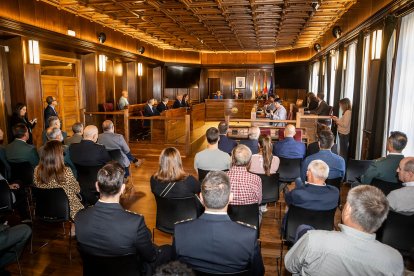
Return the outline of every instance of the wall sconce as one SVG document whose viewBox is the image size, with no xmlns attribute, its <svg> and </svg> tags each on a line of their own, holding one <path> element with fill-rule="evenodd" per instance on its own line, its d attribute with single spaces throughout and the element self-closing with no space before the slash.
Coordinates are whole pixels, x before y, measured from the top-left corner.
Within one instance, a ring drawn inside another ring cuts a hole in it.
<svg viewBox="0 0 414 276">
<path fill-rule="evenodd" d="M 67 31 L 67 35 L 74 37 L 76 37 L 76 32 L 74 30 L 68 29 Z"/>
<path fill-rule="evenodd" d="M 107 58 L 106 56 L 101 54 L 100 56 L 99 54 L 98 63 L 99 71 L 102 72 L 106 72 L 106 62 Z"/>
<path fill-rule="evenodd" d="M 321 50 L 321 45 L 319 43 L 315 43 L 313 47 L 316 52 L 320 52 Z"/>
<path fill-rule="evenodd" d="M 343 70 L 346 70 L 347 66 L 347 51 L 344 51 L 343 62 Z"/>
<path fill-rule="evenodd" d="M 29 63 L 32 64 L 40 64 L 40 57 L 39 46 L 39 42 L 35 40 L 30 40 L 28 41 L 29 55 Z"/>
<path fill-rule="evenodd" d="M 139 77 L 143 76 L 143 64 L 142 63 L 138 63 L 138 75 Z"/>
<path fill-rule="evenodd" d="M 372 36 L 372 43 L 371 56 L 371 60 L 380 59 L 381 55 L 382 39 L 382 30 L 377 30 L 373 32 Z"/>
</svg>

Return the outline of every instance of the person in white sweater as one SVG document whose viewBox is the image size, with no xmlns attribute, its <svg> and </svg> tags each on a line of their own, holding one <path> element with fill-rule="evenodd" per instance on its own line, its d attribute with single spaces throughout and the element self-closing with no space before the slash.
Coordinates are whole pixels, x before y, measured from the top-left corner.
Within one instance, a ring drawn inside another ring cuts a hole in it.
<svg viewBox="0 0 414 276">
<path fill-rule="evenodd" d="M 351 103 L 349 98 L 344 98 L 339 101 L 340 109 L 342 110 L 342 114 L 341 118 L 339 118 L 335 116 L 332 117 L 333 121 L 337 124 L 337 128 L 339 135 L 340 154 L 346 161 L 348 154 L 349 139 L 350 129 L 351 124 L 352 110 Z"/>
</svg>

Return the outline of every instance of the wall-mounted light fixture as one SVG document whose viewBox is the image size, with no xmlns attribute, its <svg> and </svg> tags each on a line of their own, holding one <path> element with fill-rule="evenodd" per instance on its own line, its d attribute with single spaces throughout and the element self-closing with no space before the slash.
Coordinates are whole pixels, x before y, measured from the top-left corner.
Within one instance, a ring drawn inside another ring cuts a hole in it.
<svg viewBox="0 0 414 276">
<path fill-rule="evenodd" d="M 372 33 L 372 43 L 371 56 L 371 60 L 380 59 L 381 55 L 382 39 L 382 30 L 377 30 Z"/>
<path fill-rule="evenodd" d="M 143 76 L 143 64 L 142 63 L 138 63 L 138 75 L 139 77 Z"/>
<path fill-rule="evenodd" d="M 67 35 L 71 36 L 76 37 L 76 32 L 73 30 L 68 29 L 67 31 Z"/>
<path fill-rule="evenodd" d="M 99 71 L 102 72 L 106 72 L 106 63 L 107 57 L 105 55 L 101 54 L 102 55 L 99 55 L 98 59 L 98 63 Z"/>
<path fill-rule="evenodd" d="M 342 31 L 340 27 L 341 26 L 335 26 L 332 31 L 332 33 L 333 37 L 337 38 L 337 39 L 341 37 Z"/>
<path fill-rule="evenodd" d="M 347 51 L 344 51 L 343 60 L 343 70 L 346 70 L 347 66 Z"/>
<path fill-rule="evenodd" d="M 40 55 L 39 46 L 39 42 L 35 40 L 30 40 L 28 41 L 29 55 L 29 63 L 32 64 L 40 64 Z"/>
<path fill-rule="evenodd" d="M 313 47 L 316 52 L 320 52 L 321 50 L 321 45 L 319 43 L 315 43 Z"/>
</svg>

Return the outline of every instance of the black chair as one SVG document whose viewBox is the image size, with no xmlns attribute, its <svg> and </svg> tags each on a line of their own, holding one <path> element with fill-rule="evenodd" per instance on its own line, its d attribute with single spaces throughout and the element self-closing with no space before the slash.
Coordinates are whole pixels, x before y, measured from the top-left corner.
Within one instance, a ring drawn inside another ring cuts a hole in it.
<svg viewBox="0 0 414 276">
<path fill-rule="evenodd" d="M 358 178 L 364 174 L 365 172 L 373 162 L 373 160 L 361 160 L 349 159 L 347 165 L 345 183 L 350 183 L 359 182 Z"/>
<path fill-rule="evenodd" d="M 12 211 L 13 209 L 12 196 L 11 192 L 9 188 L 8 182 L 5 180 L 0 180 L 0 215 L 3 215 L 8 213 Z"/>
<path fill-rule="evenodd" d="M 32 185 L 33 183 L 34 169 L 31 164 L 30 162 L 22 162 L 18 163 L 10 162 L 9 163 L 11 170 L 11 181 L 13 181 L 20 182 L 23 186 L 28 187 Z"/>
<path fill-rule="evenodd" d="M 157 207 L 156 220 L 156 225 L 153 229 L 153 241 L 154 239 L 154 230 L 157 229 L 161 231 L 169 234 L 173 234 L 174 232 L 175 223 L 184 220 L 189 219 L 193 219 L 197 218 L 198 211 L 197 206 L 196 197 L 176 198 L 171 198 L 161 197 L 157 195 L 154 195 L 155 197 Z"/>
<path fill-rule="evenodd" d="M 76 164 L 75 165 L 78 175 L 77 179 L 79 183 L 81 190 L 81 194 L 83 203 L 87 205 L 94 205 L 99 198 L 99 194 L 96 189 L 95 184 L 97 180 L 97 175 L 98 171 L 103 167 L 101 166 L 83 166 Z"/>
<path fill-rule="evenodd" d="M 371 185 L 376 187 L 380 189 L 386 196 L 392 191 L 403 187 L 402 183 L 398 182 L 399 183 L 388 182 L 378 179 L 374 178 L 371 183 Z"/>
<path fill-rule="evenodd" d="M 0 173 L 4 178 L 9 179 L 10 179 L 11 175 L 11 169 L 9 164 L 6 158 L 5 149 L 3 146 L 0 146 Z"/>
<path fill-rule="evenodd" d="M 284 183 L 288 183 L 292 182 L 298 177 L 300 177 L 301 173 L 301 165 L 302 159 L 291 159 L 280 157 L 279 156 L 280 161 L 279 170 L 278 168 L 279 177 L 279 181 Z"/>
<path fill-rule="evenodd" d="M 273 203 L 274 201 L 275 205 L 275 209 L 279 198 L 279 176 L 276 172 L 276 174 L 272 174 L 268 176 L 265 174 L 256 174 L 261 178 L 262 182 L 262 204 Z M 275 211 L 275 219 L 276 217 L 276 209 Z M 279 210 L 279 215 L 281 212 L 281 210 Z"/>
<path fill-rule="evenodd" d="M 203 181 L 206 176 L 210 171 L 209 170 L 205 170 L 197 168 L 199 169 L 197 169 L 198 171 L 198 179 L 200 183 Z M 224 170 L 222 171 L 226 172 L 229 170 Z"/>
<path fill-rule="evenodd" d="M 107 150 L 107 151 L 110 156 L 112 160 L 116 161 L 121 164 L 122 164 L 123 157 L 122 153 L 120 149 L 114 149 L 112 150 Z"/>
<path fill-rule="evenodd" d="M 388 245 L 396 249 L 404 256 L 409 256 L 411 251 L 414 246 L 414 237 L 413 233 L 414 225 L 414 215 L 408 216 L 393 211 L 389 211 L 388 216 L 382 226 L 377 232 L 377 239 L 383 243 Z"/>
<path fill-rule="evenodd" d="M 251 272 L 252 271 L 247 270 L 239 271 L 241 272 L 227 273 L 210 273 L 198 271 L 194 270 L 195 274 L 198 276 L 212 276 L 219 275 L 236 276 L 247 276 L 252 275 Z"/>
<path fill-rule="evenodd" d="M 132 254 L 121 256 L 110 257 L 106 256 L 98 256 L 86 253 L 84 249 L 83 251 L 79 245 L 78 249 L 82 259 L 83 263 L 83 276 L 110 276 L 114 275 L 131 276 L 136 276 L 141 275 L 139 260 L 138 256 L 136 254 Z"/>
<path fill-rule="evenodd" d="M 258 236 L 259 236 L 260 233 L 259 228 L 259 207 L 257 203 L 253 204 L 245 205 L 229 205 L 228 208 L 227 212 L 232 221 L 239 221 L 256 227 Z"/>
<path fill-rule="evenodd" d="M 36 202 L 35 207 L 35 217 L 41 221 L 49 223 L 62 223 L 64 234 L 66 234 L 65 229 L 65 223 L 69 222 L 71 226 L 70 210 L 69 201 L 66 194 L 62 188 L 44 189 L 40 188 L 32 187 L 34 197 Z M 69 232 L 69 257 L 71 260 L 71 236 Z M 41 248 L 45 246 L 49 243 L 47 242 L 40 247 Z M 34 234 L 34 223 L 32 230 Z M 31 244 L 33 243 L 33 233 Z"/>
<path fill-rule="evenodd" d="M 336 187 L 339 190 L 338 205 L 339 206 L 341 202 L 341 189 L 342 177 L 338 177 L 340 178 L 328 179 L 327 178 L 325 182 L 328 186 L 329 185 Z"/>
</svg>

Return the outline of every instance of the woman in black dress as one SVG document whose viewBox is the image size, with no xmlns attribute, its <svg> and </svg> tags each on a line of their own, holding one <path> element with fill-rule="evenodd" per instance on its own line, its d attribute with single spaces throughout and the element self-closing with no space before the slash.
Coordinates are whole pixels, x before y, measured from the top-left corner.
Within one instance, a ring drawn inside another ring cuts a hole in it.
<svg viewBox="0 0 414 276">
<path fill-rule="evenodd" d="M 163 149 L 160 156 L 159 163 L 159 168 L 156 173 L 152 176 L 150 180 L 152 192 L 158 196 L 170 198 L 180 198 L 193 196 L 200 193 L 201 186 L 199 181 L 192 176 L 186 173 L 183 169 L 181 157 L 179 151 L 173 147 Z"/>
<path fill-rule="evenodd" d="M 29 121 L 27 115 L 27 108 L 26 104 L 18 103 L 15 108 L 11 118 L 11 122 L 10 125 L 12 127 L 17 124 L 21 123 L 25 124 L 28 129 L 29 133 L 29 138 L 27 142 L 28 144 L 32 144 L 33 143 L 32 138 L 32 130 L 35 126 L 37 122 L 37 118 L 33 118 L 35 119 Z"/>
</svg>

